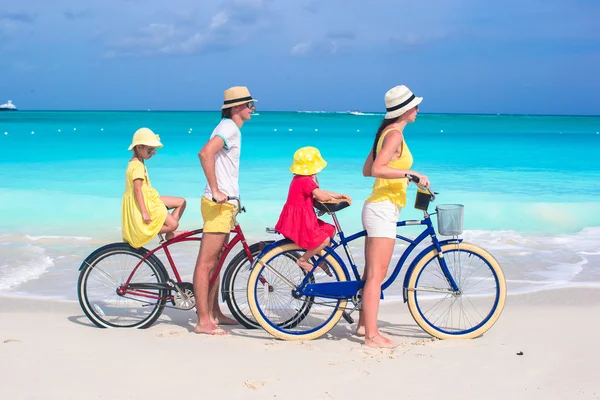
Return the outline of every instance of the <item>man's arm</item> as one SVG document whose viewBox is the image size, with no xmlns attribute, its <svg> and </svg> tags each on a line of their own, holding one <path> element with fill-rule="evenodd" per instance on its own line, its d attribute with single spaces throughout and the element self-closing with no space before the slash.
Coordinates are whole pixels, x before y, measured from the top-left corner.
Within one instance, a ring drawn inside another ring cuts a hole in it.
<svg viewBox="0 0 600 400">
<path fill-rule="evenodd" d="M 202 168 L 203 168 L 209 186 L 212 192 L 214 200 L 218 203 L 224 203 L 227 199 L 227 195 L 220 191 L 218 185 L 215 170 L 215 154 L 226 144 L 221 136 L 213 136 L 203 147 L 198 154 Z"/>
</svg>

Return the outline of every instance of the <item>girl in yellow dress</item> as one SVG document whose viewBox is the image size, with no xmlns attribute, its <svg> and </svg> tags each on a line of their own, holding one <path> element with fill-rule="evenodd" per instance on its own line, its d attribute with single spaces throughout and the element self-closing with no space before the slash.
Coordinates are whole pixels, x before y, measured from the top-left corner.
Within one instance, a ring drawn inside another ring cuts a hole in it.
<svg viewBox="0 0 600 400">
<path fill-rule="evenodd" d="M 122 202 L 122 226 L 123 240 L 135 248 L 143 247 L 159 233 L 166 233 L 166 239 L 170 240 L 179 234 L 176 230 L 186 205 L 185 199 L 180 197 L 159 196 L 158 192 L 152 187 L 145 165 L 144 161 L 149 159 L 155 154 L 157 149 L 163 147 L 158 136 L 147 128 L 141 128 L 135 132 L 132 143 L 128 148 L 134 152 L 133 156 L 129 162 L 126 173 L 126 184 Z M 173 209 L 172 214 L 167 211 Z"/>
</svg>

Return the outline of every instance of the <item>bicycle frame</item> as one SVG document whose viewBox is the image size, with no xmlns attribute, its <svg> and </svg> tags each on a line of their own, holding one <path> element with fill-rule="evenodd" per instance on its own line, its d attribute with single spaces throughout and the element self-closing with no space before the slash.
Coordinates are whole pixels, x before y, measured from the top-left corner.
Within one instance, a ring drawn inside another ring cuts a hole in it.
<svg viewBox="0 0 600 400">
<path fill-rule="evenodd" d="M 349 248 L 347 244 L 367 234 L 364 230 L 346 237 L 335 214 L 331 213 L 340 240 L 331 239 L 331 245 L 325 248 L 325 254 L 321 255 L 314 264 L 313 273 L 317 265 L 327 257 L 331 256 L 338 262 L 343 269 L 348 280 L 344 282 L 316 283 L 309 283 L 309 273 L 304 279 L 300 286 L 293 290 L 294 296 L 306 296 L 335 299 L 350 299 L 356 296 L 359 290 L 363 288 L 364 282 L 361 278 Z M 383 296 L 383 292 L 395 281 L 408 257 L 420 243 L 428 237 L 432 239 L 432 244 L 418 254 L 408 268 L 403 286 L 404 299 L 406 303 L 406 294 L 409 276 L 416 264 L 422 257 L 433 249 L 437 250 L 439 264 L 452 290 L 458 293 L 459 289 L 446 264 L 441 247 L 446 244 L 461 242 L 463 239 L 454 239 L 439 241 L 431 221 L 431 216 L 425 211 L 423 220 L 407 220 L 397 222 L 396 227 L 416 225 L 425 225 L 424 230 L 413 240 L 398 234 L 395 237 L 409 244 L 403 253 L 390 276 L 382 285 L 381 299 Z M 336 251 L 339 247 L 343 247 L 355 278 L 350 277 L 347 266 Z M 268 247 L 271 248 L 282 243 L 278 241 Z M 262 253 L 267 253 L 267 247 Z"/>
<path fill-rule="evenodd" d="M 162 297 L 143 289 L 171 289 L 172 283 L 170 288 L 160 284 L 138 283 L 130 283 L 140 265 L 146 260 L 152 257 L 156 257 L 155 253 L 163 249 L 171 267 L 177 283 L 183 283 L 172 256 L 168 248 L 171 245 L 182 242 L 195 241 L 202 241 L 201 236 L 195 236 L 203 233 L 203 229 L 198 229 L 193 231 L 180 235 L 168 241 L 163 242 L 157 247 L 146 254 L 136 265 L 131 272 L 127 279 L 117 290 L 118 295 L 133 295 L 143 297 L 171 301 L 173 296 Z M 209 286 L 213 284 L 220 276 L 220 272 L 225 261 L 232 248 L 240 242 L 250 261 L 254 261 L 241 227 L 236 221 L 234 228 L 229 232 L 234 234 L 233 238 L 223 245 L 215 271 L 209 282 Z"/>
</svg>

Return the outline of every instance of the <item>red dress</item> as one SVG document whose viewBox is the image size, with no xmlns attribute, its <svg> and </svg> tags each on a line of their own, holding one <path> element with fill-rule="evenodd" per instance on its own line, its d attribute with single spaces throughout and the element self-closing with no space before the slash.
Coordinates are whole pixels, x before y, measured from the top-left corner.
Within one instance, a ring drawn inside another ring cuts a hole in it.
<svg viewBox="0 0 600 400">
<path fill-rule="evenodd" d="M 333 237 L 335 230 L 335 226 L 318 219 L 312 205 L 313 199 L 312 191 L 318 187 L 312 176 L 295 175 L 290 186 L 287 200 L 283 208 L 275 229 L 284 236 L 291 240 L 304 249 L 312 249 L 318 247 L 326 238 Z"/>
</svg>

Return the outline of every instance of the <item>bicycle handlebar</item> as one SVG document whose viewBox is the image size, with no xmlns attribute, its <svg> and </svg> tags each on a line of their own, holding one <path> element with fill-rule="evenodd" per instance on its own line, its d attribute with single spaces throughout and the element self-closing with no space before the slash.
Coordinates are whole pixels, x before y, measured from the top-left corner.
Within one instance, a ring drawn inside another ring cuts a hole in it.
<svg viewBox="0 0 600 400">
<path fill-rule="evenodd" d="M 418 176 L 410 174 L 405 174 L 406 178 L 410 181 L 412 181 L 418 185 L 419 181 L 420 183 L 420 179 Z M 431 201 L 434 201 L 435 199 L 435 194 L 437 194 L 437 193 L 426 187 L 424 187 L 418 186 L 422 189 L 425 189 L 431 196 Z"/>
<path fill-rule="evenodd" d="M 245 212 L 245 207 L 242 207 L 241 204 L 240 198 L 236 196 L 227 196 L 227 201 L 232 200 L 238 201 L 237 202 L 237 207 L 238 213 Z M 212 201 L 216 203 L 216 199 L 213 197 L 212 196 Z"/>
</svg>

